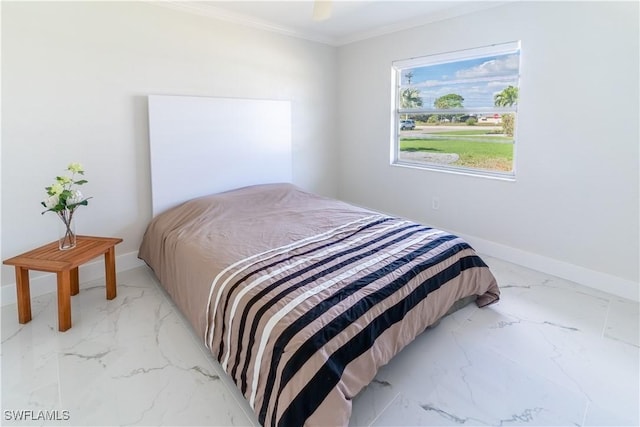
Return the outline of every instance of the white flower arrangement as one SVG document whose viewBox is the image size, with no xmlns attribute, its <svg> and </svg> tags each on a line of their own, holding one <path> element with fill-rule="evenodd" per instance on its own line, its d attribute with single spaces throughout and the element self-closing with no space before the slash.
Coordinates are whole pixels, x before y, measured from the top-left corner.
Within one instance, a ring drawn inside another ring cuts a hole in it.
<svg viewBox="0 0 640 427">
<path fill-rule="evenodd" d="M 56 213 L 64 223 L 66 231 L 60 242 L 60 249 L 75 246 L 75 235 L 72 229 L 71 225 L 75 209 L 80 206 L 87 206 L 89 198 L 85 198 L 79 190 L 73 187 L 86 184 L 88 181 L 84 179 L 80 179 L 76 180 L 76 175 L 84 175 L 84 171 L 81 163 L 70 163 L 66 170 L 67 172 L 71 172 L 71 176 L 57 176 L 55 183 L 50 186 L 45 188 L 47 196 L 40 204 L 47 209 L 42 214 L 51 211 Z"/>
</svg>

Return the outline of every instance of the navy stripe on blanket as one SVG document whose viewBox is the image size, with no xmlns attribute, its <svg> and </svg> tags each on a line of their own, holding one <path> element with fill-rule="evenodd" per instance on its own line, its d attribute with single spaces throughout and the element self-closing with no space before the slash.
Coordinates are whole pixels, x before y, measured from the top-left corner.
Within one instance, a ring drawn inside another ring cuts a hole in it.
<svg viewBox="0 0 640 427">
<path fill-rule="evenodd" d="M 308 255 L 338 244 L 368 229 L 392 220 L 395 218 L 386 217 L 381 219 L 371 222 L 361 227 L 354 231 L 348 233 L 344 236 L 338 239 L 329 240 L 329 242 L 317 247 L 314 247 L 298 254 L 289 256 L 289 257 L 272 262 L 246 274 L 230 287 L 223 307 L 223 313 L 226 313 L 229 306 L 230 299 L 234 291 L 239 287 L 250 277 L 263 272 L 281 263 L 285 263 L 292 260 L 296 257 Z M 221 340 L 217 358 L 220 362 L 223 354 L 224 340 Z M 221 330 L 222 336 L 224 336 L 226 325 L 223 323 Z M 241 343 L 239 345 L 239 354 L 242 350 Z M 235 372 L 236 368 L 235 365 L 232 377 L 235 377 Z"/>
<path fill-rule="evenodd" d="M 432 292 L 468 268 L 486 266 L 477 256 L 470 256 L 461 259 L 459 263 L 454 264 L 426 280 L 405 298 L 381 314 L 331 356 L 322 367 L 291 402 L 278 421 L 277 425 L 282 427 L 303 425 L 305 420 L 317 409 L 332 388 L 338 383 L 345 367 L 371 347 L 375 341 L 383 332 L 394 324 L 402 320 L 406 313 L 416 306 Z"/>
<path fill-rule="evenodd" d="M 420 231 L 426 231 L 426 228 L 417 228 L 394 239 L 327 268 L 301 281 L 294 283 L 263 304 L 254 316 L 249 335 L 247 350 L 249 353 L 255 343 L 255 337 L 259 322 L 266 311 L 283 298 L 295 290 L 318 280 L 351 264 L 355 263 L 391 246 L 406 240 Z M 293 280 L 300 275 L 329 263 L 339 258 L 364 249 L 401 232 L 416 228 L 415 223 L 387 233 L 377 238 L 360 245 L 335 254 L 274 282 L 256 295 L 248 302 L 241 319 L 239 337 L 243 337 L 247 316 L 254 304 L 269 292 L 282 284 Z M 245 357 L 245 362 L 241 374 L 241 391 L 245 393 L 247 386 L 246 377 L 249 364 L 249 357 Z M 234 368 L 231 373 L 232 378 L 236 376 L 236 370 L 240 357 L 240 351 L 238 351 Z"/>
<path fill-rule="evenodd" d="M 430 242 L 402 257 L 398 258 L 374 271 L 346 285 L 302 316 L 283 331 L 276 341 L 273 351 L 271 366 L 265 389 L 263 404 L 261 408 L 259 420 L 263 423 L 275 380 L 276 373 L 284 350 L 291 339 L 301 330 L 341 301 L 359 290 L 384 276 L 388 275 L 419 257 L 443 244 L 456 238 L 452 235 L 445 235 Z M 373 293 L 359 303 L 332 320 L 305 343 L 288 362 L 283 371 L 279 393 L 297 370 L 322 346 L 374 305 L 381 301 L 399 289 L 423 271 L 451 256 L 451 251 L 456 253 L 462 248 L 468 248 L 467 244 L 460 244 L 453 247 L 440 255 L 415 266 L 383 288 Z"/>
</svg>

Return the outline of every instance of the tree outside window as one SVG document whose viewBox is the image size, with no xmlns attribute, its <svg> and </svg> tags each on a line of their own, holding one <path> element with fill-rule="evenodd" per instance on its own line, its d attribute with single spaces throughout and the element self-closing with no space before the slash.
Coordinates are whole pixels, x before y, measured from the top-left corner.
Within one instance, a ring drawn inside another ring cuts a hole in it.
<svg viewBox="0 0 640 427">
<path fill-rule="evenodd" d="M 511 178 L 515 176 L 513 160 L 514 156 L 520 68 L 520 42 L 513 42 L 498 45 L 403 60 L 392 63 L 396 77 L 396 98 L 392 164 L 431 169 L 462 171 L 468 173 Z M 413 126 L 406 126 L 408 120 Z"/>
</svg>

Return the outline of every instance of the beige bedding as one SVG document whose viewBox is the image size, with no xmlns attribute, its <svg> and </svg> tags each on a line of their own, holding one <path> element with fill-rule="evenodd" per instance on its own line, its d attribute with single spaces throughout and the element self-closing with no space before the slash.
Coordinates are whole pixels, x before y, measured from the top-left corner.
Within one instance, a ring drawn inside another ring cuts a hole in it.
<svg viewBox="0 0 640 427">
<path fill-rule="evenodd" d="M 347 425 L 351 411 L 351 399 L 372 380 L 378 370 L 427 327 L 435 323 L 460 299 L 474 295 L 480 307 L 498 300 L 499 290 L 491 272 L 468 244 L 458 237 L 405 220 L 391 217 L 305 192 L 289 184 L 273 184 L 249 187 L 193 200 L 156 217 L 149 225 L 138 255 L 152 268 L 162 284 L 254 409 L 262 425 Z"/>
</svg>

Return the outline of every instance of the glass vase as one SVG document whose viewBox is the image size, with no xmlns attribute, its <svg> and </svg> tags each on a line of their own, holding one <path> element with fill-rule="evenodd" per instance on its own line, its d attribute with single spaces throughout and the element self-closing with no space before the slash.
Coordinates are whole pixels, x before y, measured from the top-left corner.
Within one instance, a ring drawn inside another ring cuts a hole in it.
<svg viewBox="0 0 640 427">
<path fill-rule="evenodd" d="M 64 211 L 59 214 L 61 220 L 59 224 L 59 250 L 67 250 L 71 249 L 75 247 L 77 242 L 76 239 L 75 221 L 73 219 L 73 211 Z"/>
</svg>

